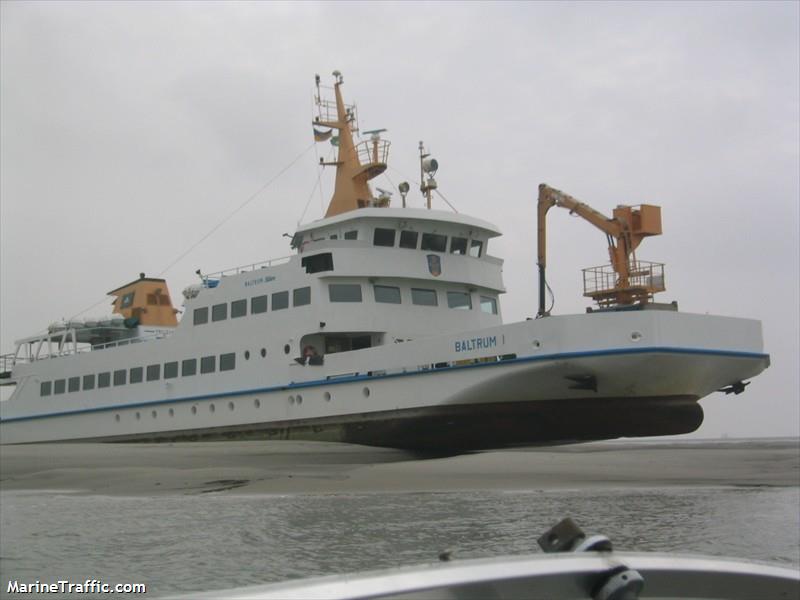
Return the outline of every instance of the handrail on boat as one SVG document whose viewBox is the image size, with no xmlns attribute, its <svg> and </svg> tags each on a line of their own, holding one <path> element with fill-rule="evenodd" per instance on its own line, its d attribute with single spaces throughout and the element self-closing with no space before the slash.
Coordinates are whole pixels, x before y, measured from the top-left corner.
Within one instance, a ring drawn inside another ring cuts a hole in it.
<svg viewBox="0 0 800 600">
<path fill-rule="evenodd" d="M 74 328 L 57 332 L 58 339 L 53 339 L 53 334 L 49 333 L 37 338 L 29 338 L 18 344 L 17 352 L 0 355 L 0 374 L 9 374 L 1 378 L 9 378 L 12 370 L 16 365 L 30 363 L 40 360 L 44 360 L 74 355 L 100 350 L 161 339 L 171 336 L 174 330 L 162 330 L 142 336 L 130 337 L 110 342 L 92 345 L 86 344 L 79 346 L 75 342 L 61 343 L 62 339 L 71 337 L 75 341 Z M 31 349 L 27 352 L 23 353 L 19 350 L 27 344 Z"/>
<path fill-rule="evenodd" d="M 292 258 L 292 254 L 288 256 L 280 257 L 259 262 L 230 268 L 216 272 L 205 274 L 202 275 L 204 282 L 212 279 L 235 275 L 245 272 L 255 271 L 256 270 L 287 263 Z"/>
</svg>

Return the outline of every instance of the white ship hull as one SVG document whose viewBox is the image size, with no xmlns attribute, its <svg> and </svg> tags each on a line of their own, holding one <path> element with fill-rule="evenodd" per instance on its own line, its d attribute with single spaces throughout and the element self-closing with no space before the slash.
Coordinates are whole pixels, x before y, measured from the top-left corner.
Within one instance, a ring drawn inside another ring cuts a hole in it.
<svg viewBox="0 0 800 600">
<path fill-rule="evenodd" d="M 770 363 L 762 349 L 760 325 L 757 321 L 653 310 L 555 317 L 494 327 L 465 334 L 440 336 L 327 356 L 323 366 L 301 365 L 285 359 L 285 379 L 266 384 L 255 362 L 227 377 L 151 382 L 98 394 L 63 395 L 57 405 L 52 398 L 4 402 L 0 436 L 3 444 L 51 441 L 83 440 L 114 441 L 247 438 L 266 439 L 317 439 L 441 451 L 611 438 L 684 433 L 698 428 L 703 418 L 697 400 L 715 391 L 757 375 Z M 121 352 L 154 354 L 174 340 L 167 339 L 95 355 L 119 364 Z M 17 386 L 38 386 L 39 376 L 21 374 Z M 79 355 L 58 360 L 82 360 Z"/>
</svg>

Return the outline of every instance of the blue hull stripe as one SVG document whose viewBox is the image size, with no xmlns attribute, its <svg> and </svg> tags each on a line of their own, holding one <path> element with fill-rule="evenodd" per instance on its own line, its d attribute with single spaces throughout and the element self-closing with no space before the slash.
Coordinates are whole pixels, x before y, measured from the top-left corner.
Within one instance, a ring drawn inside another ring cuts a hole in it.
<svg viewBox="0 0 800 600">
<path fill-rule="evenodd" d="M 67 416 L 97 412 L 111 411 L 189 402 L 228 397 L 234 397 L 253 394 L 260 394 L 297 389 L 336 385 L 361 381 L 369 381 L 408 376 L 422 376 L 441 373 L 454 370 L 497 367 L 530 362 L 538 362 L 589 357 L 640 354 L 670 354 L 719 356 L 748 359 L 769 360 L 769 354 L 732 351 L 683 348 L 657 347 L 617 349 L 562 353 L 518 358 L 489 363 L 449 366 L 428 370 L 370 375 L 363 374 L 293 383 L 283 385 L 201 395 L 180 398 L 149 401 L 120 405 L 100 407 L 0 419 L 2 423 Z"/>
</svg>

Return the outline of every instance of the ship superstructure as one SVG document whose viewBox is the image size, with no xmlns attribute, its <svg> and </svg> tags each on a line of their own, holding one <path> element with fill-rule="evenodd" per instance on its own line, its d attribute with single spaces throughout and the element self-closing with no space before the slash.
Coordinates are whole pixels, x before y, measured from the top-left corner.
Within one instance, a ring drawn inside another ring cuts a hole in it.
<svg viewBox="0 0 800 600">
<path fill-rule="evenodd" d="M 642 274 L 648 263 L 613 263 L 610 284 L 595 283 L 592 293 L 602 310 L 580 315 L 551 316 L 540 307 L 541 318 L 504 325 L 501 314 L 502 260 L 490 254 L 491 240 L 501 234 L 491 223 L 460 214 L 404 207 L 408 184 L 400 184 L 403 208 L 391 208 L 389 193 L 374 194 L 367 182 L 385 170 L 389 146 L 378 129 L 356 144 L 356 111 L 342 100 L 342 76 L 335 72 L 334 102 L 323 101 L 317 79 L 319 113 L 313 123 L 318 140 L 337 136 L 336 187 L 325 218 L 300 226 L 292 238 L 292 256 L 200 276 L 200 282 L 184 290 L 184 316 L 178 323 L 165 280 L 144 276 L 110 292 L 116 298 L 112 318 L 54 323 L 45 334 L 18 341 L 16 352 L 3 358 L 1 383 L 16 385 L 10 400 L 2 403 L 1 443 L 74 440 L 315 439 L 444 451 L 689 432 L 703 422 L 699 399 L 717 390 L 737 391 L 768 365 L 758 321 L 679 313 L 674 305 L 654 305 L 651 294 L 663 288 L 663 272 Z M 421 188 L 429 206 L 438 164 L 420 148 Z M 644 235 L 655 232 L 654 213 L 648 209 Z M 628 277 L 622 287 L 612 274 L 624 266 Z"/>
</svg>

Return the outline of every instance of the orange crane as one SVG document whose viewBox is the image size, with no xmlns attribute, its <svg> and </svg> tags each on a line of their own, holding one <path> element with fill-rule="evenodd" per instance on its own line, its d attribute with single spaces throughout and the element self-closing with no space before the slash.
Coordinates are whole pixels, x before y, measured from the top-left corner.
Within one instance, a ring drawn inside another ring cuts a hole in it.
<svg viewBox="0 0 800 600">
<path fill-rule="evenodd" d="M 665 291 L 663 264 L 637 260 L 634 252 L 645 237 L 662 234 L 660 206 L 642 204 L 638 206 L 618 205 L 613 211 L 613 218 L 608 217 L 584 203 L 561 191 L 540 183 L 537 209 L 538 226 L 539 307 L 537 318 L 550 315 L 545 308 L 546 266 L 546 215 L 549 209 L 554 206 L 565 208 L 584 219 L 605 233 L 609 247 L 610 264 L 583 269 L 584 296 L 592 298 L 603 309 L 649 303 L 655 292 Z"/>
</svg>

